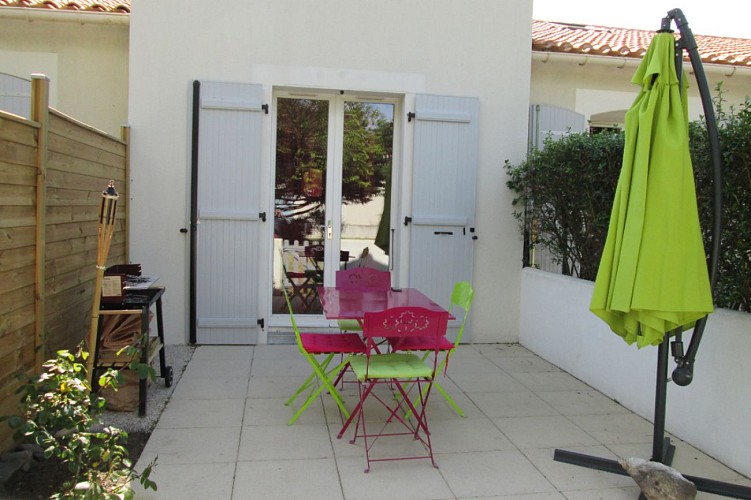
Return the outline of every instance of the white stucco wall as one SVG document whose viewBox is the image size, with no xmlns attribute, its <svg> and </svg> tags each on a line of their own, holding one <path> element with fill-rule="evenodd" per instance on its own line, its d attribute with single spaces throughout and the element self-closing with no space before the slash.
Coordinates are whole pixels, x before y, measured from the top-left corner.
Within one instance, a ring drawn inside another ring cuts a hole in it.
<svg viewBox="0 0 751 500">
<path fill-rule="evenodd" d="M 612 57 L 538 53 L 534 53 L 531 69 L 531 78 L 530 102 L 537 104 L 548 104 L 572 110 L 584 115 L 586 120 L 599 113 L 620 112 L 621 118 L 634 101 L 639 91 L 638 86 L 631 84 L 631 80 L 641 60 Z M 721 81 L 727 110 L 732 105 L 738 105 L 751 95 L 751 69 L 705 64 L 703 66 L 712 98 L 716 96 L 715 88 Z M 683 67 L 688 78 L 689 92 L 689 119 L 698 120 L 704 113 L 695 77 L 688 63 Z M 598 123 L 605 126 L 610 123 Z"/>
<path fill-rule="evenodd" d="M 43 74 L 50 78 L 50 103 L 52 107 L 85 123 L 120 138 L 120 127 L 127 122 L 128 83 L 128 15 L 107 14 L 0 7 L 0 72 L 28 79 L 34 73 Z"/>
<path fill-rule="evenodd" d="M 532 269 L 525 269 L 523 273 L 521 295 L 520 343 L 542 357 L 650 421 L 654 418 L 657 348 L 649 347 L 639 350 L 635 345 L 629 346 L 588 309 L 595 283 Z M 751 464 L 748 445 L 751 441 L 751 387 L 748 383 L 748 360 L 751 356 L 751 315 L 718 309 L 709 318 L 697 353 L 693 382 L 685 388 L 668 383 L 666 406 L 666 431 L 691 444 L 747 476 L 751 475 Z M 687 350 L 690 336 L 684 334 L 684 345 Z M 668 373 L 669 377 L 675 366 L 671 358 Z"/>
<path fill-rule="evenodd" d="M 226 0 L 220 4 L 195 0 L 133 0 L 131 19 L 129 122 L 132 128 L 131 260 L 142 263 L 145 272 L 157 272 L 168 289 L 164 299 L 168 343 L 181 343 L 187 340 L 188 254 L 189 238 L 178 230 L 188 225 L 189 201 L 191 82 L 198 79 L 261 83 L 270 100 L 272 86 L 302 86 L 405 94 L 408 109 L 415 93 L 423 93 L 479 97 L 479 152 L 474 285 L 477 291 L 473 312 L 473 340 L 481 342 L 508 342 L 517 340 L 521 244 L 517 223 L 511 215 L 511 195 L 505 186 L 504 159 L 519 163 L 525 155 L 529 89 L 531 0 L 457 2 L 453 0 L 390 0 L 357 2 L 328 0 L 314 2 Z M 270 166 L 270 127 L 264 137 L 264 159 Z M 411 154 L 406 141 L 403 156 Z M 268 177 L 260 181 L 270 186 Z"/>
</svg>

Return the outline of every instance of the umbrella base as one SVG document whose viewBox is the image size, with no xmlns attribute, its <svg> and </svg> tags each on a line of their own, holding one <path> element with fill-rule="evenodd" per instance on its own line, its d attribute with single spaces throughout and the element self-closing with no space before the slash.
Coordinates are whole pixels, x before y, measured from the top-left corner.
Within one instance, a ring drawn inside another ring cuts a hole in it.
<svg viewBox="0 0 751 500">
<path fill-rule="evenodd" d="M 556 449 L 554 453 L 554 460 L 588 468 L 623 475 L 629 475 L 618 462 L 614 460 L 592 456 L 564 450 Z M 741 499 L 751 499 L 751 487 L 717 481 L 705 478 L 687 475 L 682 476 L 696 485 L 697 490 L 723 496 Z M 672 444 L 669 447 L 675 448 Z"/>
</svg>

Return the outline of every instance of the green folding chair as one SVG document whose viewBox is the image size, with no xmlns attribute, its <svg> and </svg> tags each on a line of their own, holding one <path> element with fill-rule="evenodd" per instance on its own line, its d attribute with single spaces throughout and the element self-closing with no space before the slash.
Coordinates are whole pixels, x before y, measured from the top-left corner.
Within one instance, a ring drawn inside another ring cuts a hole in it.
<svg viewBox="0 0 751 500">
<path fill-rule="evenodd" d="M 474 291 L 470 283 L 465 281 L 455 283 L 450 299 L 449 313 L 457 317 L 456 309 L 460 308 L 464 311 L 455 342 L 451 342 L 445 337 L 441 339 L 440 350 L 446 354 L 438 366 L 438 372 L 445 371 L 448 358 L 456 351 L 462 339 L 466 323 L 474 296 Z M 431 354 L 432 347 L 431 340 L 424 341 L 419 337 L 407 337 L 409 338 L 393 339 L 389 340 L 392 351 L 425 351 L 423 361 Z M 438 382 L 434 381 L 433 385 L 443 396 L 452 408 L 462 417 L 467 417 L 461 408 Z"/>
<path fill-rule="evenodd" d="M 284 287 L 283 292 L 289 310 L 292 327 L 294 331 L 299 352 L 306 359 L 313 369 L 312 373 L 290 398 L 285 402 L 285 406 L 291 405 L 299 395 L 308 390 L 310 391 L 304 403 L 294 414 L 287 424 L 292 425 L 316 398 L 326 389 L 339 407 L 346 420 L 350 415 L 344 404 L 340 394 L 335 387 L 336 382 L 331 383 L 349 366 L 347 358 L 332 367 L 332 362 L 337 355 L 339 360 L 345 355 L 366 353 L 366 347 L 359 334 L 335 334 L 301 333 L 296 324 L 290 299 Z M 323 360 L 319 362 L 316 356 L 325 355 Z"/>
</svg>

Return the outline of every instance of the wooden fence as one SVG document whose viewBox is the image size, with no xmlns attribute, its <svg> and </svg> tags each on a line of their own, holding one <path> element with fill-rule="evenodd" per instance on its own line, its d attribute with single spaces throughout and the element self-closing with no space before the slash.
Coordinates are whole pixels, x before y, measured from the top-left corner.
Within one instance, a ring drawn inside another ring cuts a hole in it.
<svg viewBox="0 0 751 500">
<path fill-rule="evenodd" d="M 49 81 L 45 76 L 33 76 L 31 121 L 0 110 L 0 415 L 17 414 L 18 397 L 15 390 L 41 371 L 41 364 L 61 349 L 73 349 L 87 337 L 91 322 L 101 195 L 111 179 L 120 195 L 117 212 L 116 230 L 107 264 L 127 263 L 128 138 L 130 129 L 123 127 L 123 139 L 113 138 L 48 107 Z M 12 446 L 12 433 L 6 423 L 0 423 L 0 452 Z"/>
</svg>

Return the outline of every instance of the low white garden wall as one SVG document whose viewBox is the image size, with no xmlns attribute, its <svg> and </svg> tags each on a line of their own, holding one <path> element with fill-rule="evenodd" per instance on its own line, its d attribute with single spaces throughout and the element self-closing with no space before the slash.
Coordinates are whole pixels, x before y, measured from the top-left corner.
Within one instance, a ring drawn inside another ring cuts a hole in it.
<svg viewBox="0 0 751 500">
<path fill-rule="evenodd" d="M 528 268 L 523 271 L 519 339 L 522 345 L 638 414 L 652 421 L 654 417 L 657 347 L 637 349 L 636 344 L 629 346 L 602 321 L 589 311 L 589 304 L 595 283 Z M 666 431 L 691 444 L 746 476 L 751 476 L 751 354 L 751 315 L 725 310 L 718 310 L 709 317 L 697 355 L 693 382 L 685 388 L 668 383 L 666 415 Z M 690 333 L 684 335 L 684 348 L 688 348 Z M 675 366 L 671 356 L 668 377 Z"/>
</svg>

